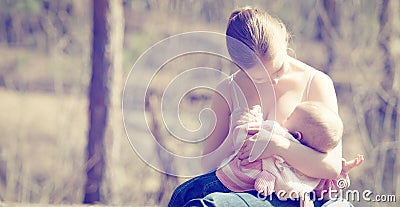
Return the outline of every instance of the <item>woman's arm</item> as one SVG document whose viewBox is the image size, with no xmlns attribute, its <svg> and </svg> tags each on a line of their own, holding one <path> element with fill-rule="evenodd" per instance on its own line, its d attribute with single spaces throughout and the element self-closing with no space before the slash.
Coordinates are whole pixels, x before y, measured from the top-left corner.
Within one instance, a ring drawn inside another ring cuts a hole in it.
<svg viewBox="0 0 400 207">
<path fill-rule="evenodd" d="M 317 71 L 313 80 L 312 81 L 310 88 L 308 100 L 311 101 L 318 101 L 322 103 L 331 109 L 338 114 L 338 109 L 337 98 L 333 82 L 331 78 L 323 72 Z M 325 154 L 320 154 L 320 156 L 316 156 L 314 161 L 322 164 L 320 169 L 318 166 L 314 168 L 315 172 L 318 176 L 316 177 L 327 178 L 337 178 L 341 171 L 342 165 L 341 166 L 342 152 L 342 142 L 340 141 L 338 145 L 332 150 Z M 325 176 L 324 172 L 328 173 Z"/>
<path fill-rule="evenodd" d="M 320 153 L 299 143 L 293 142 L 278 135 L 273 135 L 267 148 L 264 152 L 258 159 L 266 158 L 272 155 L 278 155 L 295 168 L 299 170 L 310 177 L 323 178 L 328 178 L 333 179 L 337 178 L 341 171 L 342 143 L 340 142 L 334 149 L 327 153 Z M 338 112 L 337 100 L 332 80 L 325 74 L 321 72 L 317 72 L 311 84 L 309 96 L 309 101 L 318 101 L 323 103 L 336 112 Z M 249 156 L 254 144 L 254 139 L 248 139 L 241 150 L 242 154 L 239 154 L 239 158 L 243 160 L 242 164 L 246 164 Z"/>
<path fill-rule="evenodd" d="M 299 143 L 286 140 L 282 139 L 280 144 L 276 146 L 277 155 L 281 156 L 286 162 L 292 166 L 310 177 L 331 179 L 335 179 L 339 176 L 342 167 L 341 163 L 342 151 L 342 143 L 340 142 L 334 149 L 327 153 L 321 153 L 314 150 Z"/>
<path fill-rule="evenodd" d="M 337 98 L 333 82 L 331 78 L 323 72 L 317 71 L 311 83 L 308 99 L 308 101 L 315 101 L 323 103 L 326 106 L 335 112 L 338 113 L 338 109 Z"/>
<path fill-rule="evenodd" d="M 319 178 L 334 179 L 338 177 L 341 171 L 341 143 L 328 153 L 321 153 L 299 143 L 291 141 L 281 135 L 273 134 L 264 152 L 258 159 L 265 159 L 273 155 L 277 155 L 280 156 L 289 164 L 306 175 L 312 177 Z M 250 164 L 249 157 L 252 152 L 253 147 L 256 142 L 256 138 L 250 137 L 250 138 L 246 140 L 239 154 L 239 159 L 242 160 L 242 165 Z"/>
<path fill-rule="evenodd" d="M 281 145 L 278 154 L 284 158 L 287 162 L 305 174 L 312 177 L 334 179 L 338 177 L 341 171 L 342 165 L 341 166 L 342 150 L 342 141 L 332 150 L 326 153 L 319 153 L 299 143 L 291 142 L 286 142 L 286 144 Z M 334 112 L 338 113 L 338 107 L 336 94 L 333 83 L 330 77 L 323 72 L 317 71 L 311 83 L 308 100 L 311 101 L 317 101 L 322 103 L 333 110 Z M 298 162 L 298 160 L 303 160 L 306 162 Z"/>
<path fill-rule="evenodd" d="M 204 143 L 203 155 L 202 162 L 203 168 L 206 172 L 214 169 L 221 164 L 222 161 L 233 153 L 233 148 L 231 143 L 225 140 L 228 135 L 229 131 L 230 119 L 230 109 L 228 104 L 227 99 L 229 100 L 229 83 L 226 81 L 222 81 L 220 85 L 217 86 L 217 92 L 213 95 L 212 99 L 211 108 L 215 115 L 215 123 L 212 127 L 213 127 L 211 134 L 207 138 Z"/>
</svg>

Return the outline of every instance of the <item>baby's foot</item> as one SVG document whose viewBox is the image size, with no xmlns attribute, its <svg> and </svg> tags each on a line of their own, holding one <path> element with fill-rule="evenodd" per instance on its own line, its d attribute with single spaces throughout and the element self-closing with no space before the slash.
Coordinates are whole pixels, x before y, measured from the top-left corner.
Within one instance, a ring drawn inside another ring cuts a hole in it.
<svg viewBox="0 0 400 207">
<path fill-rule="evenodd" d="M 347 161 L 343 159 L 342 164 L 342 170 L 346 172 L 350 171 L 351 169 L 360 165 L 363 163 L 364 159 L 363 155 L 358 154 L 357 156 L 358 157 L 352 160 L 348 161 Z"/>
</svg>

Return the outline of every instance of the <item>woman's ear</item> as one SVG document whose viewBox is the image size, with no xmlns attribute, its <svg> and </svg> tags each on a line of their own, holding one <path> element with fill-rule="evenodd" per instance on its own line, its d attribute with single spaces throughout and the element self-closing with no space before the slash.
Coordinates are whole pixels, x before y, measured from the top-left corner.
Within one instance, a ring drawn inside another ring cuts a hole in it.
<svg viewBox="0 0 400 207">
<path fill-rule="evenodd" d="M 303 137 L 303 136 L 301 132 L 297 131 L 295 133 L 295 137 L 299 142 Z"/>
</svg>

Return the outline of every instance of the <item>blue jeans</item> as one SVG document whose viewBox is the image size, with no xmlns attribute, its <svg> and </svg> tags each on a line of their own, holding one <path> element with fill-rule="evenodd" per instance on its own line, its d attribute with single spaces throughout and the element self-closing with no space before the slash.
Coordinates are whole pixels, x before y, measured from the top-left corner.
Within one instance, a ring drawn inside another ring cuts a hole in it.
<svg viewBox="0 0 400 207">
<path fill-rule="evenodd" d="M 284 201 L 279 199 L 275 193 L 269 196 L 263 197 L 258 196 L 256 191 L 247 191 L 249 192 L 237 193 L 232 192 L 230 193 L 212 193 L 208 195 L 203 198 L 190 200 L 184 207 L 300 207 L 300 202 L 296 200 L 289 200 Z M 324 203 L 328 202 L 326 201 L 314 201 L 314 207 L 325 207 Z M 347 205 L 339 205 L 344 207 Z"/>
<path fill-rule="evenodd" d="M 211 193 L 218 192 L 226 193 L 227 192 L 232 192 L 227 188 L 220 182 L 216 176 L 215 171 L 193 178 L 187 181 L 176 188 L 171 197 L 168 207 L 181 207 L 188 202 L 193 199 L 200 199 Z"/>
<path fill-rule="evenodd" d="M 171 197 L 168 207 L 200 207 L 204 206 L 215 207 L 257 207 L 289 207 L 300 206 L 300 202 L 296 200 L 287 200 L 285 201 L 281 200 L 274 194 L 265 197 L 259 196 L 257 191 L 251 191 L 239 193 L 232 192 L 221 183 L 216 176 L 215 172 L 216 171 L 190 179 L 176 188 Z M 314 206 L 317 207 L 325 206 L 324 204 L 327 200 L 320 201 L 314 201 Z"/>
</svg>

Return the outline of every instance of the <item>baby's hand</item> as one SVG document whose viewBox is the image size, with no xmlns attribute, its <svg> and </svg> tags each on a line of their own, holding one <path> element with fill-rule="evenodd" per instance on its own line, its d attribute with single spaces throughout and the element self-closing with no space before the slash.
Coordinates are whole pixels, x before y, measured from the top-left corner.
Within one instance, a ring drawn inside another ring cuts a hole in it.
<svg viewBox="0 0 400 207">
<path fill-rule="evenodd" d="M 259 132 L 260 130 L 261 124 L 256 122 L 250 122 L 249 124 L 248 122 L 247 129 L 247 134 L 252 135 L 253 135 Z"/>
<path fill-rule="evenodd" d="M 261 127 L 263 119 L 263 115 L 261 111 L 261 106 L 257 105 L 255 105 L 249 112 L 252 116 L 253 120 L 251 122 L 247 123 L 248 125 L 247 129 L 247 133 L 250 135 L 254 135 L 254 134 L 258 133 Z"/>
<path fill-rule="evenodd" d="M 263 115 L 261 110 L 261 106 L 259 105 L 255 105 L 255 107 L 254 105 L 250 111 L 250 114 L 254 115 L 254 116 L 257 122 L 258 121 L 262 121 L 263 119 Z"/>
<path fill-rule="evenodd" d="M 236 112 L 235 114 L 232 114 L 239 118 L 238 119 L 233 119 L 238 121 L 236 121 L 236 126 L 237 126 L 253 122 L 255 122 L 256 118 L 254 115 L 248 112 L 242 112 L 244 111 L 240 112 Z"/>
</svg>

